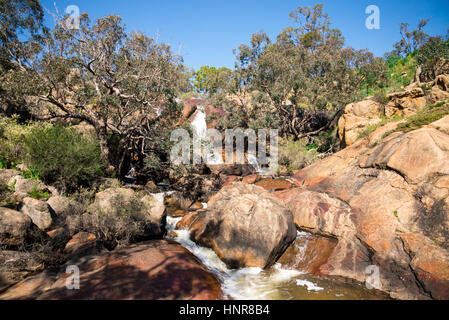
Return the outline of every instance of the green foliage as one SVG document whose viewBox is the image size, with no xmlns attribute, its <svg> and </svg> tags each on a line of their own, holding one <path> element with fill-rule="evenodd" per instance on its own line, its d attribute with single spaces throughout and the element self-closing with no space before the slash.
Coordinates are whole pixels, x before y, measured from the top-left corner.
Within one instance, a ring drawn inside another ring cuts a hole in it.
<svg viewBox="0 0 449 320">
<path fill-rule="evenodd" d="M 406 23 L 400 23 L 400 28 L 401 40 L 394 44 L 395 50 L 396 50 L 395 54 L 399 56 L 405 57 L 410 54 L 415 52 L 417 50 L 425 43 L 426 43 L 429 37 L 423 30 L 428 23 L 429 19 L 419 20 L 416 30 L 409 30 L 410 24 Z"/>
<path fill-rule="evenodd" d="M 26 162 L 28 167 L 34 172 L 38 172 L 41 179 L 48 184 L 55 184 L 64 191 L 75 190 L 78 186 L 85 185 L 90 185 L 92 181 L 103 173 L 103 165 L 100 159 L 100 150 L 98 141 L 91 139 L 85 138 L 74 130 L 60 125 L 56 125 L 52 127 L 39 127 L 33 128 L 29 135 L 25 137 L 26 153 Z"/>
<path fill-rule="evenodd" d="M 289 15 L 296 26 L 286 28 L 277 37 L 276 42 L 272 42 L 266 33 L 260 32 L 252 35 L 249 45 L 240 45 L 238 49 L 236 68 L 224 99 L 228 101 L 227 127 L 241 124 L 246 127 L 253 123 L 276 125 L 282 135 L 294 136 L 296 140 L 328 128 L 332 116 L 343 109 L 346 104 L 358 98 L 361 89 L 383 85 L 387 75 L 387 68 L 385 62 L 366 50 L 357 50 L 344 46 L 344 39 L 340 30 L 332 28 L 329 17 L 320 4 L 313 7 L 300 7 Z"/>
<path fill-rule="evenodd" d="M 16 201 L 13 199 L 12 195 L 14 191 L 14 190 L 10 188 L 7 184 L 1 184 L 0 182 L 0 207 L 7 207 L 12 209 L 16 209 L 17 205 L 18 205 Z"/>
<path fill-rule="evenodd" d="M 202 66 L 195 74 L 194 86 L 195 90 L 199 93 L 212 94 L 216 93 L 217 91 L 226 87 L 230 79 L 231 71 L 230 69 L 224 67 L 218 68 L 207 66 Z"/>
<path fill-rule="evenodd" d="M 99 141 L 103 160 L 115 168 L 115 173 L 119 176 L 125 172 L 130 162 L 134 164 L 143 162 L 145 148 L 151 149 L 154 136 L 160 131 L 171 131 L 175 126 L 182 110 L 176 99 L 177 95 L 190 89 L 188 80 L 193 75 L 182 64 L 182 58 L 174 53 L 169 45 L 162 43 L 140 32 L 128 32 L 120 16 L 112 15 L 91 21 L 86 13 L 80 16 L 80 28 L 76 30 L 68 29 L 64 23 L 58 23 L 45 39 L 45 45 L 40 52 L 34 54 L 26 68 L 10 72 L 4 80 L 7 95 L 20 97 L 33 96 L 36 100 L 23 102 L 29 112 L 37 118 L 46 120 L 58 118 L 77 119 L 94 126 Z M 116 137 L 112 143 L 119 141 L 115 146 L 108 145 L 112 136 Z"/>
<path fill-rule="evenodd" d="M 444 40 L 439 36 L 437 37 L 431 37 L 427 43 L 425 44 L 417 51 L 416 56 L 418 64 L 422 66 L 422 72 L 420 77 L 422 81 L 430 81 L 434 79 L 436 75 L 435 72 L 436 67 L 442 59 L 449 60 L 449 39 Z"/>
<path fill-rule="evenodd" d="M 14 67 L 14 64 L 18 61 L 22 62 L 22 57 L 27 56 L 29 52 L 36 49 L 32 48 L 36 45 L 36 41 L 21 41 L 21 36 L 28 33 L 30 40 L 37 40 L 39 34 L 42 30 L 44 13 L 39 0 L 17 0 L 13 1 L 7 0 L 0 0 L 0 52 L 0 71 L 7 70 Z"/>
<path fill-rule="evenodd" d="M 27 193 L 33 198 L 39 200 L 43 199 L 47 199 L 50 197 L 50 193 L 46 191 L 44 191 L 38 190 L 38 184 L 37 184 L 33 186 L 32 190 Z"/>
<path fill-rule="evenodd" d="M 34 169 L 34 170 L 30 168 L 26 168 L 22 173 L 22 176 L 26 178 L 26 179 L 39 180 L 40 180 L 40 177 L 38 171 Z"/>
<path fill-rule="evenodd" d="M 25 154 L 24 139 L 30 133 L 32 129 L 40 125 L 47 126 L 46 124 L 29 123 L 25 124 L 19 124 L 16 116 L 9 118 L 0 116 L 0 165 L 4 168 L 14 168 L 18 164 L 22 162 Z"/>
<path fill-rule="evenodd" d="M 412 53 L 403 58 L 397 56 L 389 57 L 387 61 L 389 68 L 389 91 L 394 91 L 399 89 L 410 84 L 414 78 L 416 72 L 417 64 L 416 54 Z"/>
<path fill-rule="evenodd" d="M 306 146 L 306 150 L 309 151 L 314 150 L 319 148 L 319 145 L 315 143 L 311 143 L 313 144 L 309 144 Z"/>
<path fill-rule="evenodd" d="M 379 123 L 366 127 L 364 131 L 362 131 L 359 135 L 359 139 L 362 138 L 369 136 L 369 135 L 380 127 L 381 127 L 391 122 L 394 122 L 399 121 L 403 119 L 403 116 L 395 116 L 391 118 L 384 117 Z"/>
<path fill-rule="evenodd" d="M 296 170 L 299 170 L 313 163 L 317 159 L 319 154 L 317 150 L 319 145 L 313 144 L 307 144 L 307 140 L 303 139 L 301 140 L 295 141 L 291 138 L 281 138 L 279 141 L 278 153 L 279 161 L 279 171 L 286 171 L 290 173 Z"/>
<path fill-rule="evenodd" d="M 386 138 L 391 134 L 395 132 L 402 132 L 406 133 L 411 131 L 416 130 L 424 126 L 434 122 L 444 117 L 449 114 L 449 104 L 446 100 L 446 102 L 440 102 L 433 105 L 429 105 L 424 108 L 420 110 L 414 115 L 410 116 L 404 123 L 399 124 L 397 128 L 385 133 L 382 138 Z"/>
<path fill-rule="evenodd" d="M 431 37 L 427 43 L 425 44 L 417 51 L 416 56 L 418 64 L 423 65 L 427 65 L 432 62 L 437 58 L 449 59 L 449 40 L 444 40 L 440 37 Z"/>
<path fill-rule="evenodd" d="M 87 232 L 95 234 L 98 241 L 104 245 L 107 249 L 112 249 L 118 246 L 125 246 L 138 240 L 145 237 L 145 232 L 151 226 L 151 222 L 145 217 L 145 209 L 143 205 L 137 198 L 125 199 L 121 196 L 116 196 L 111 201 L 111 206 L 114 210 L 105 210 L 96 206 L 91 206 L 86 214 L 81 217 L 81 228 Z"/>
<path fill-rule="evenodd" d="M 440 102 L 436 104 L 428 106 L 421 110 L 417 112 L 417 114 L 410 116 L 405 123 L 401 124 L 397 127 L 396 131 L 409 132 L 418 129 L 422 127 L 438 120 L 449 114 L 449 104 L 446 102 Z"/>
</svg>

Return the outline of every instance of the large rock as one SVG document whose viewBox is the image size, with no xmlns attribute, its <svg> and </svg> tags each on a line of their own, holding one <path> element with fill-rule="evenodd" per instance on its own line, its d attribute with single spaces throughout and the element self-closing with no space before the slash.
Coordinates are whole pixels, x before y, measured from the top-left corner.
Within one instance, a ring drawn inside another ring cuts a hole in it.
<svg viewBox="0 0 449 320">
<path fill-rule="evenodd" d="M 387 96 L 389 100 L 385 108 L 385 115 L 389 118 L 396 116 L 409 116 L 416 113 L 416 112 L 424 107 L 427 103 L 425 95 L 423 89 L 419 87 L 415 86 L 405 91 L 392 93 Z"/>
<path fill-rule="evenodd" d="M 291 213 L 274 197 L 261 187 L 238 182 L 225 187 L 210 200 L 207 205 L 207 210 L 202 211 L 191 227 L 192 239 L 196 242 L 213 249 L 229 268 L 250 267 L 256 267 L 265 268 L 271 266 L 282 254 L 288 246 L 296 237 L 296 230 Z"/>
<path fill-rule="evenodd" d="M 434 104 L 439 102 L 444 101 L 449 99 L 449 75 L 440 75 L 433 81 L 433 86 L 430 92 L 428 97 L 428 101 L 430 104 Z"/>
<path fill-rule="evenodd" d="M 231 176 L 246 176 L 254 174 L 256 171 L 253 166 L 247 163 L 242 163 L 244 164 L 207 164 L 207 166 L 211 171 L 212 173 L 217 174 Z"/>
<path fill-rule="evenodd" d="M 73 273 L 67 273 L 64 266 L 58 274 L 42 273 L 28 279 L 12 287 L 0 296 L 0 299 L 77 300 L 213 300 L 222 298 L 219 282 L 190 252 L 179 245 L 165 240 L 154 241 L 107 253 L 86 257 L 76 262 L 80 272 L 80 288 L 76 290 L 68 290 L 65 283 Z"/>
<path fill-rule="evenodd" d="M 309 234 L 302 231 L 298 236 L 294 243 L 290 246 L 278 261 L 284 268 L 293 269 L 310 274 L 320 274 L 320 267 L 326 264 L 334 249 L 337 244 L 337 240 L 330 238 Z"/>
<path fill-rule="evenodd" d="M 24 243 L 27 239 L 32 222 L 28 215 L 24 214 L 24 213 L 9 209 L 0 207 L 0 244 L 8 246 L 18 246 Z"/>
<path fill-rule="evenodd" d="M 52 193 L 52 191 L 55 192 L 55 190 L 49 190 L 53 188 L 47 187 L 44 183 L 39 180 L 30 179 L 26 179 L 19 175 L 11 178 L 8 182 L 9 187 L 14 190 L 13 198 L 18 202 L 22 202 L 25 198 L 30 196 L 30 192 L 34 191 Z"/>
<path fill-rule="evenodd" d="M 202 100 L 198 99 L 186 99 L 188 100 L 184 100 L 184 104 L 182 113 L 182 117 L 181 122 L 185 122 L 184 121 L 189 119 L 194 114 L 197 109 L 197 105 L 202 103 Z"/>
<path fill-rule="evenodd" d="M 360 135 L 368 126 L 378 124 L 381 120 L 381 118 L 384 114 L 384 107 L 379 103 L 373 100 L 364 100 L 362 101 L 346 105 L 344 114 L 340 117 L 338 125 L 339 129 L 339 138 L 348 146 L 352 144 L 358 139 Z"/>
<path fill-rule="evenodd" d="M 448 270 L 449 266 L 449 137 L 444 130 L 444 120 L 408 133 L 397 132 L 381 139 L 381 127 L 368 137 L 333 155 L 295 173 L 293 180 L 298 188 L 275 193 L 292 212 L 297 226 L 318 236 L 332 237 L 338 241 L 326 263 L 319 267 L 318 274 L 347 277 L 363 282 L 367 279 L 367 267 L 374 265 L 380 268 L 380 289 L 390 294 L 393 298 L 408 299 L 449 298 Z"/>
<path fill-rule="evenodd" d="M 40 261 L 35 253 L 23 251 L 4 250 L 0 250 L 0 292 L 12 285 L 21 281 L 27 277 L 32 275 L 39 271 L 42 271 L 44 268 L 44 264 Z"/>
<path fill-rule="evenodd" d="M 84 232 L 79 232 L 73 236 L 65 246 L 64 253 L 70 256 L 78 256 L 96 253 L 95 251 L 96 235 Z"/>
<path fill-rule="evenodd" d="M 430 126 L 448 135 L 449 135 L 449 115 L 437 121 L 433 122 Z"/>
<path fill-rule="evenodd" d="M 449 256 L 447 250 L 443 250 L 427 239 L 427 238 L 419 234 L 407 233 L 400 236 L 404 243 L 404 247 L 411 256 L 412 260 L 410 265 L 419 280 L 428 291 L 431 292 L 433 298 L 447 300 L 449 295 Z"/>
<path fill-rule="evenodd" d="M 167 215 L 166 210 L 164 203 L 160 201 L 151 195 L 147 195 L 140 199 L 147 211 L 148 218 L 152 223 L 151 225 L 153 229 L 150 233 L 157 235 L 161 235 L 165 232 L 166 218 Z"/>
<path fill-rule="evenodd" d="M 27 194 L 33 190 L 40 191 L 48 191 L 48 188 L 39 180 L 30 179 L 26 179 L 19 175 L 11 178 L 8 182 L 9 186 L 14 188 L 15 192 Z"/>
<path fill-rule="evenodd" d="M 60 196 L 52 196 L 47 200 L 47 204 L 50 206 L 54 213 L 58 216 L 65 216 L 76 213 L 82 213 L 83 206 L 79 203 L 66 197 Z"/>
<path fill-rule="evenodd" d="M 22 204 L 20 208 L 20 211 L 30 217 L 32 221 L 40 230 L 45 231 L 49 230 L 52 225 L 53 221 L 51 213 L 50 208 L 46 202 L 32 198 L 28 197 L 24 199 Z"/>
<path fill-rule="evenodd" d="M 403 135 L 395 139 L 391 139 L 372 150 L 361 159 L 361 167 L 366 168 L 371 167 L 375 168 L 384 167 L 399 173 L 409 182 L 414 183 L 421 182 L 428 177 L 432 175 L 440 175 L 449 174 L 449 136 L 435 129 L 427 128 L 423 128 Z"/>
<path fill-rule="evenodd" d="M 10 169 L 0 169 L 0 185 L 3 184 L 7 185 L 9 183 L 10 179 L 20 174 L 18 171 Z"/>
</svg>

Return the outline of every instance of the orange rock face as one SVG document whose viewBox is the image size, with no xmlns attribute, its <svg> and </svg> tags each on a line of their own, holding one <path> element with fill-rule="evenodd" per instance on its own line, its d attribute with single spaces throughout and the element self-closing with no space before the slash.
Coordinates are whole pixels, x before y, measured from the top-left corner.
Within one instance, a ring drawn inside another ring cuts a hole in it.
<svg viewBox="0 0 449 320">
<path fill-rule="evenodd" d="M 264 179 L 260 181 L 255 184 L 265 189 L 266 190 L 273 190 L 275 191 L 289 189 L 293 187 L 292 183 L 289 182 L 285 180 L 277 179 Z"/>
<path fill-rule="evenodd" d="M 96 236 L 93 234 L 88 233 L 84 232 L 80 232 L 73 236 L 71 240 L 67 243 L 64 249 L 64 252 L 68 254 L 72 254 L 86 250 L 90 247 L 94 246 L 96 241 Z"/>
<path fill-rule="evenodd" d="M 386 129 L 381 127 L 365 139 L 359 140 L 349 147 L 329 157 L 316 162 L 310 166 L 296 172 L 292 178 L 296 188 L 273 192 L 293 214 L 296 225 L 301 229 L 318 235 L 336 238 L 338 242 L 326 262 L 319 269 L 318 273 L 351 278 L 363 282 L 367 279 L 366 268 L 372 265 L 379 267 L 381 290 L 389 293 L 393 298 L 406 299 L 448 299 L 449 293 L 449 187 L 449 138 L 445 124 L 447 120 L 443 118 L 439 122 L 408 133 L 397 132 L 382 138 Z"/>
<path fill-rule="evenodd" d="M 278 261 L 284 267 L 301 271 L 311 274 L 321 274 L 320 269 L 322 265 L 326 264 L 333 251 L 337 244 L 337 240 L 318 236 L 309 235 L 309 236 L 298 237 L 295 241 L 286 251 Z"/>
<path fill-rule="evenodd" d="M 221 288 L 217 279 L 190 253 L 186 249 L 175 243 L 164 240 L 160 240 L 138 245 L 104 254 L 84 258 L 76 264 L 80 270 L 80 290 L 67 290 L 66 282 L 73 273 L 66 273 L 65 267 L 56 275 L 51 276 L 44 274 L 29 278 L 13 287 L 0 297 L 0 299 L 25 299 L 36 298 L 40 300 L 161 300 L 213 300 L 222 298 Z M 37 297 L 29 294 L 39 292 Z"/>
<path fill-rule="evenodd" d="M 256 174 L 252 174 L 254 175 L 248 175 L 250 176 L 243 177 L 242 181 L 243 183 L 252 184 L 256 183 L 259 178 L 260 177 Z"/>
</svg>

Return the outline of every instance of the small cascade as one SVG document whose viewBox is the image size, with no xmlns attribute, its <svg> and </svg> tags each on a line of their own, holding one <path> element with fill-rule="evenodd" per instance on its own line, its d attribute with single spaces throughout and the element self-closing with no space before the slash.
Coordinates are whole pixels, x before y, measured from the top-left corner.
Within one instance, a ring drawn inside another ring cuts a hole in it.
<svg viewBox="0 0 449 320">
<path fill-rule="evenodd" d="M 254 169 L 258 174 L 260 174 L 262 173 L 262 169 L 259 164 L 258 160 L 256 156 L 252 154 L 248 154 L 247 156 L 248 162 Z"/>
<path fill-rule="evenodd" d="M 191 123 L 192 126 L 197 137 L 201 139 L 203 143 L 207 138 L 207 127 L 206 114 L 203 106 L 197 106 L 197 110 L 194 118 Z M 259 175 L 264 175 L 268 172 L 260 166 L 258 160 L 256 156 L 252 154 L 247 154 L 248 162 L 254 169 Z M 204 157 L 207 159 L 207 164 L 214 165 L 223 164 L 223 160 L 221 156 L 217 157 L 213 152 L 211 152 Z"/>
<path fill-rule="evenodd" d="M 135 173 L 135 169 L 133 165 L 131 165 L 131 167 L 128 173 L 125 175 L 124 180 L 125 184 L 134 184 L 136 182 Z"/>
<path fill-rule="evenodd" d="M 207 127 L 206 114 L 203 106 L 197 106 L 197 110 L 194 118 L 191 123 L 192 126 L 196 135 L 201 141 L 202 147 L 207 141 Z M 204 159 L 206 159 L 206 163 L 212 165 L 223 164 L 223 160 L 220 155 L 217 158 L 217 155 L 211 151 L 208 154 L 204 155 Z"/>
<path fill-rule="evenodd" d="M 176 237 L 172 239 L 176 241 L 195 255 L 211 272 L 215 274 L 222 284 L 222 290 L 227 298 L 237 300 L 265 300 L 294 299 L 298 297 L 288 292 L 293 288 L 304 287 L 306 292 L 311 291 L 325 290 L 309 280 L 303 279 L 304 274 L 300 271 L 284 269 L 280 264 L 276 264 L 268 270 L 264 270 L 260 268 L 244 268 L 236 270 L 231 270 L 223 263 L 212 249 L 199 246 L 190 239 L 190 232 L 187 230 L 177 230 L 176 225 L 182 218 L 177 218 L 167 217 L 167 229 L 176 232 Z"/>
<path fill-rule="evenodd" d="M 192 121 L 191 124 L 194 129 L 197 136 L 202 139 L 205 139 L 207 134 L 207 129 L 206 114 L 203 106 L 197 106 L 197 109 L 195 117 Z"/>
</svg>

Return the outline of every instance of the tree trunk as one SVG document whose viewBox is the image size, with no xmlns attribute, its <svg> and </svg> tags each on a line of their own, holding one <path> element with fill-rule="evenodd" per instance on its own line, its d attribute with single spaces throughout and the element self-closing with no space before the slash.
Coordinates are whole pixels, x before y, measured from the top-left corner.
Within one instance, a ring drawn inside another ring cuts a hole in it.
<svg viewBox="0 0 449 320">
<path fill-rule="evenodd" d="M 111 164 L 109 160 L 110 152 L 108 144 L 107 137 L 105 130 L 102 128 L 95 130 L 97 131 L 97 135 L 100 142 L 101 159 L 105 164 L 109 165 Z"/>
</svg>

